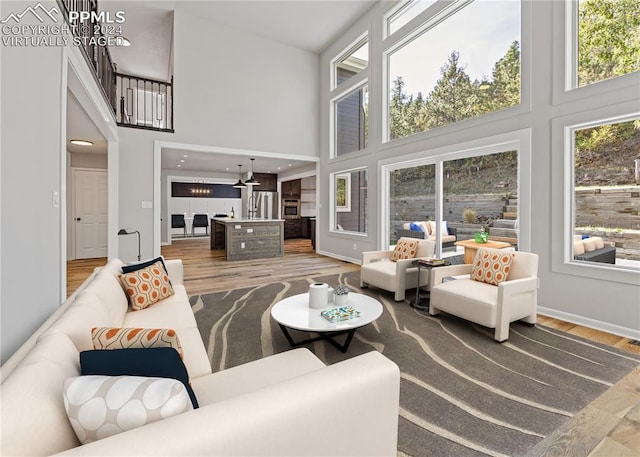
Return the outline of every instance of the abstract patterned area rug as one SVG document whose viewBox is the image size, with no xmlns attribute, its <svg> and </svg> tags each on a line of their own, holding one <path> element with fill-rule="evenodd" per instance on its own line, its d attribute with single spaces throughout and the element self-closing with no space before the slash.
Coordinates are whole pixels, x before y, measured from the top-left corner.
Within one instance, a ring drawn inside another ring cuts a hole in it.
<svg viewBox="0 0 640 457">
<path fill-rule="evenodd" d="M 493 331 L 445 314 L 433 318 L 424 311 L 416 311 L 407 304 L 394 302 L 392 294 L 373 288 L 360 290 L 358 271 L 346 274 L 302 279 L 191 297 L 191 304 L 214 371 L 218 371 L 290 349 L 279 327 L 270 317 L 270 308 L 282 298 L 307 291 L 310 283 L 320 281 L 335 287 L 343 283 L 356 292 L 371 295 L 383 304 L 383 314 L 377 321 L 359 330 L 345 355 L 324 340 L 306 346 L 328 365 L 373 350 L 379 351 L 399 365 L 401 373 L 400 412 L 398 452 L 410 456 L 522 456 L 597 397 L 640 364 L 640 357 L 541 326 L 530 327 L 516 323 L 511 324 L 510 340 L 500 345 L 493 340 Z M 296 340 L 306 335 L 292 333 Z"/>
</svg>

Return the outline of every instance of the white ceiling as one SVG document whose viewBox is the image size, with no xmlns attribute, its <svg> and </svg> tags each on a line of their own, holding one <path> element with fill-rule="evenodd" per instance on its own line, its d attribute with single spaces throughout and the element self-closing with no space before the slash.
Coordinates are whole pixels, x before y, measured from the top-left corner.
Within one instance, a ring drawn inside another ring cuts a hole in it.
<svg viewBox="0 0 640 457">
<path fill-rule="evenodd" d="M 112 12 L 125 11 L 125 21 L 122 25 L 122 34 L 133 43 L 130 47 L 110 47 L 110 52 L 119 72 L 168 81 L 172 75 L 171 56 L 173 33 L 173 16 L 177 2 L 180 9 L 197 16 L 202 17 L 298 48 L 319 54 L 365 12 L 375 4 L 374 0 L 226 0 L 204 1 L 176 0 L 170 1 L 150 0 L 125 1 L 121 0 L 100 0 L 99 9 Z M 248 171 L 250 166 L 249 156 L 239 159 L 234 155 L 176 150 L 165 150 L 162 157 L 162 168 L 223 172 L 227 169 L 237 171 L 239 163 L 243 163 L 243 171 Z M 94 152 L 106 152 L 106 143 L 77 102 L 69 102 L 68 117 L 68 138 L 89 139 L 97 144 L 93 147 L 68 146 L 71 151 Z M 310 164 L 306 162 L 262 157 L 256 158 L 254 171 L 275 173 Z M 185 159 L 182 167 L 177 167 L 181 159 Z M 190 155 L 187 163 L 184 154 Z"/>
<path fill-rule="evenodd" d="M 232 27 L 238 28 L 294 47 L 319 54 L 358 18 L 375 3 L 371 0 L 251 0 L 239 1 L 180 1 L 180 8 L 200 17 L 205 17 Z"/>
<path fill-rule="evenodd" d="M 184 170 L 208 172 L 225 172 L 237 174 L 239 170 L 238 165 L 242 165 L 242 171 L 243 175 L 247 172 L 251 171 L 251 157 L 255 158 L 253 165 L 254 167 L 253 171 L 259 173 L 273 173 L 292 172 L 300 167 L 307 166 L 314 162 L 253 155 L 239 156 L 236 154 L 227 154 L 203 152 L 196 152 L 187 150 L 169 149 L 166 148 L 162 150 L 162 168 L 167 169 Z"/>
<path fill-rule="evenodd" d="M 74 95 L 68 89 L 67 94 L 67 150 L 72 153 L 90 153 L 107 154 L 107 142 Z M 69 143 L 72 139 L 79 139 L 94 142 L 93 146 L 80 146 Z"/>
</svg>

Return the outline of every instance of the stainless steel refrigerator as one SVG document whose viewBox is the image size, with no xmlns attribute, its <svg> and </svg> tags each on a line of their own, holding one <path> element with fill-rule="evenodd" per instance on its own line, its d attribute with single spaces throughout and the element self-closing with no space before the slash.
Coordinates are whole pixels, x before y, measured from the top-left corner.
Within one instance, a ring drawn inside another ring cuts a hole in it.
<svg viewBox="0 0 640 457">
<path fill-rule="evenodd" d="M 253 191 L 248 199 L 247 212 L 249 218 L 253 218 L 274 219 L 278 218 L 278 213 L 280 200 L 277 192 L 265 191 Z"/>
</svg>

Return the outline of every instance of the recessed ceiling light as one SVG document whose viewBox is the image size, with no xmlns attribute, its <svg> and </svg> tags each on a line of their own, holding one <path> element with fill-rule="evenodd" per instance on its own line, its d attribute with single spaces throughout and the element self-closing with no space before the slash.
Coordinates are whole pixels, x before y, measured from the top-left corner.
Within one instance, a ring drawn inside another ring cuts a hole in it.
<svg viewBox="0 0 640 457">
<path fill-rule="evenodd" d="M 116 36 L 116 46 L 127 47 L 131 46 L 132 42 L 131 44 L 130 40 L 123 36 Z"/>
<path fill-rule="evenodd" d="M 279 170 L 282 168 L 280 167 L 276 168 Z"/>
<path fill-rule="evenodd" d="M 180 163 L 179 165 L 178 163 L 177 167 L 181 167 Z"/>
<path fill-rule="evenodd" d="M 183 155 L 184 158 L 188 158 L 188 155 L 186 154 Z"/>
<path fill-rule="evenodd" d="M 85 140 L 73 139 L 69 142 L 75 145 L 86 146 L 92 146 L 94 143 L 90 141 Z"/>
<path fill-rule="evenodd" d="M 180 162 L 183 163 L 186 161 L 183 159 L 181 159 Z"/>
<path fill-rule="evenodd" d="M 229 167 L 226 167 L 226 171 L 229 171 Z"/>
<path fill-rule="evenodd" d="M 290 163 L 287 165 L 290 167 L 293 165 Z"/>
</svg>

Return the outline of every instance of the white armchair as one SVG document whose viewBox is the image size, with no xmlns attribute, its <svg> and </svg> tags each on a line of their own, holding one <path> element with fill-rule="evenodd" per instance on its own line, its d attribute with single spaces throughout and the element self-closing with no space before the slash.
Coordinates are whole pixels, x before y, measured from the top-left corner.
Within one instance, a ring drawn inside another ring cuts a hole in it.
<svg viewBox="0 0 640 457">
<path fill-rule="evenodd" d="M 405 297 L 406 288 L 415 288 L 417 284 L 417 267 L 411 267 L 412 262 L 421 257 L 433 257 L 435 249 L 435 242 L 421 239 L 410 239 L 419 243 L 415 258 L 392 261 L 393 250 L 383 251 L 367 251 L 363 253 L 360 276 L 360 284 L 363 289 L 371 285 L 394 293 L 394 301 L 402 301 Z M 420 276 L 420 287 L 429 286 L 429 274 L 428 269 L 422 269 Z"/>
<path fill-rule="evenodd" d="M 495 328 L 494 340 L 502 343 L 508 339 L 510 322 L 521 320 L 530 324 L 535 324 L 537 318 L 538 258 L 536 254 L 516 251 L 506 280 L 496 286 L 468 278 L 442 282 L 445 277 L 470 274 L 473 268 L 471 264 L 449 266 L 432 269 L 432 282 L 430 292 L 430 315 L 436 315 L 443 311 L 490 328 Z"/>
</svg>

